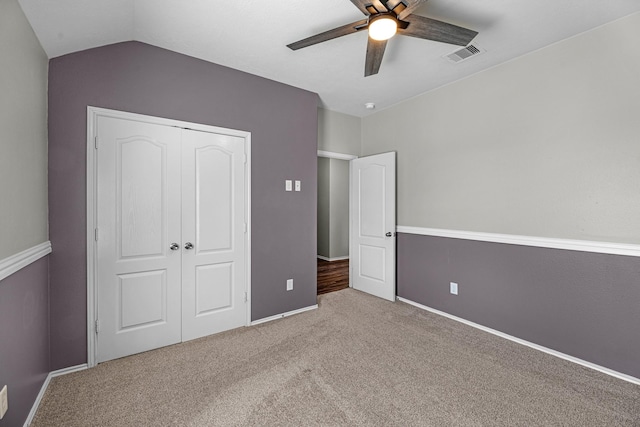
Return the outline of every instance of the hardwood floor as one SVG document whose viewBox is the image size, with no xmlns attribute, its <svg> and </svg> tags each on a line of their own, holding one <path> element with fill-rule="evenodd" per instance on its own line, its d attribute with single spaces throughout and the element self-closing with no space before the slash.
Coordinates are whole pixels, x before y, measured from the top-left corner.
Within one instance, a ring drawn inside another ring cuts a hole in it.
<svg viewBox="0 0 640 427">
<path fill-rule="evenodd" d="M 330 292 L 341 290 L 349 287 L 349 259 L 331 262 L 317 259 L 317 266 L 318 270 L 317 275 L 317 293 L 318 295 Z"/>
</svg>

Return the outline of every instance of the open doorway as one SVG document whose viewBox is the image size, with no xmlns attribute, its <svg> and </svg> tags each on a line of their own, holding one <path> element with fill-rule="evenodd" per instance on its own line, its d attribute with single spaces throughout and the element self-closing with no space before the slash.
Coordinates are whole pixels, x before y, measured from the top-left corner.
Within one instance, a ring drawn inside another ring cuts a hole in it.
<svg viewBox="0 0 640 427">
<path fill-rule="evenodd" d="M 356 156 L 320 151 L 318 151 L 318 219 L 317 230 L 318 240 L 317 255 L 318 276 L 317 291 L 318 295 L 343 289 L 350 286 L 349 275 L 349 176 L 350 160 L 357 158 Z"/>
</svg>

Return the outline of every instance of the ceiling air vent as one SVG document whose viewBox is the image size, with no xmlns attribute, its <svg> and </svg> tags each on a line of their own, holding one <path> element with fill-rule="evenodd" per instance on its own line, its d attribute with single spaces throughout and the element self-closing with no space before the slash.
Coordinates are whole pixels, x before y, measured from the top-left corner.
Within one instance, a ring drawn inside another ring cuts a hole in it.
<svg viewBox="0 0 640 427">
<path fill-rule="evenodd" d="M 463 61 L 473 56 L 476 56 L 486 51 L 476 45 L 470 45 L 465 47 L 443 57 L 451 62 L 456 63 Z"/>
</svg>

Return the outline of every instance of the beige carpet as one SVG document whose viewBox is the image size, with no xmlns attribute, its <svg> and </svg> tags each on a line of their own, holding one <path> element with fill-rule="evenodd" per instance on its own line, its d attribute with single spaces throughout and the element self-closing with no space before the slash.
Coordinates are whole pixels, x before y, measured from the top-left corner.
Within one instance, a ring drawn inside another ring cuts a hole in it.
<svg viewBox="0 0 640 427">
<path fill-rule="evenodd" d="M 391 303 L 349 289 L 320 296 L 320 309 L 257 326 L 245 328 L 101 364 L 96 368 L 56 378 L 52 382 L 31 426 L 281 426 L 336 426 L 341 425 L 400 426 L 476 426 L 489 425 L 522 426 L 558 425 L 591 426 L 640 425 L 640 387 L 511 342 L 402 303 Z"/>
</svg>

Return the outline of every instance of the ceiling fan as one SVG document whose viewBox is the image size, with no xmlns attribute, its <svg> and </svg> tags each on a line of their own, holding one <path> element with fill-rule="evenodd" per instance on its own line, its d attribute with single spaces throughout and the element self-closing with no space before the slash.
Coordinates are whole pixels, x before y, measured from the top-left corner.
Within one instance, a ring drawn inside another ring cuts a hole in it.
<svg viewBox="0 0 640 427">
<path fill-rule="evenodd" d="M 367 29 L 369 33 L 365 65 L 365 77 L 378 73 L 388 40 L 396 34 L 404 35 L 462 46 L 468 45 L 478 33 L 475 31 L 440 21 L 412 14 L 417 7 L 427 0 L 349 0 L 368 17 L 367 18 L 315 35 L 287 45 L 292 51 Z"/>
</svg>

